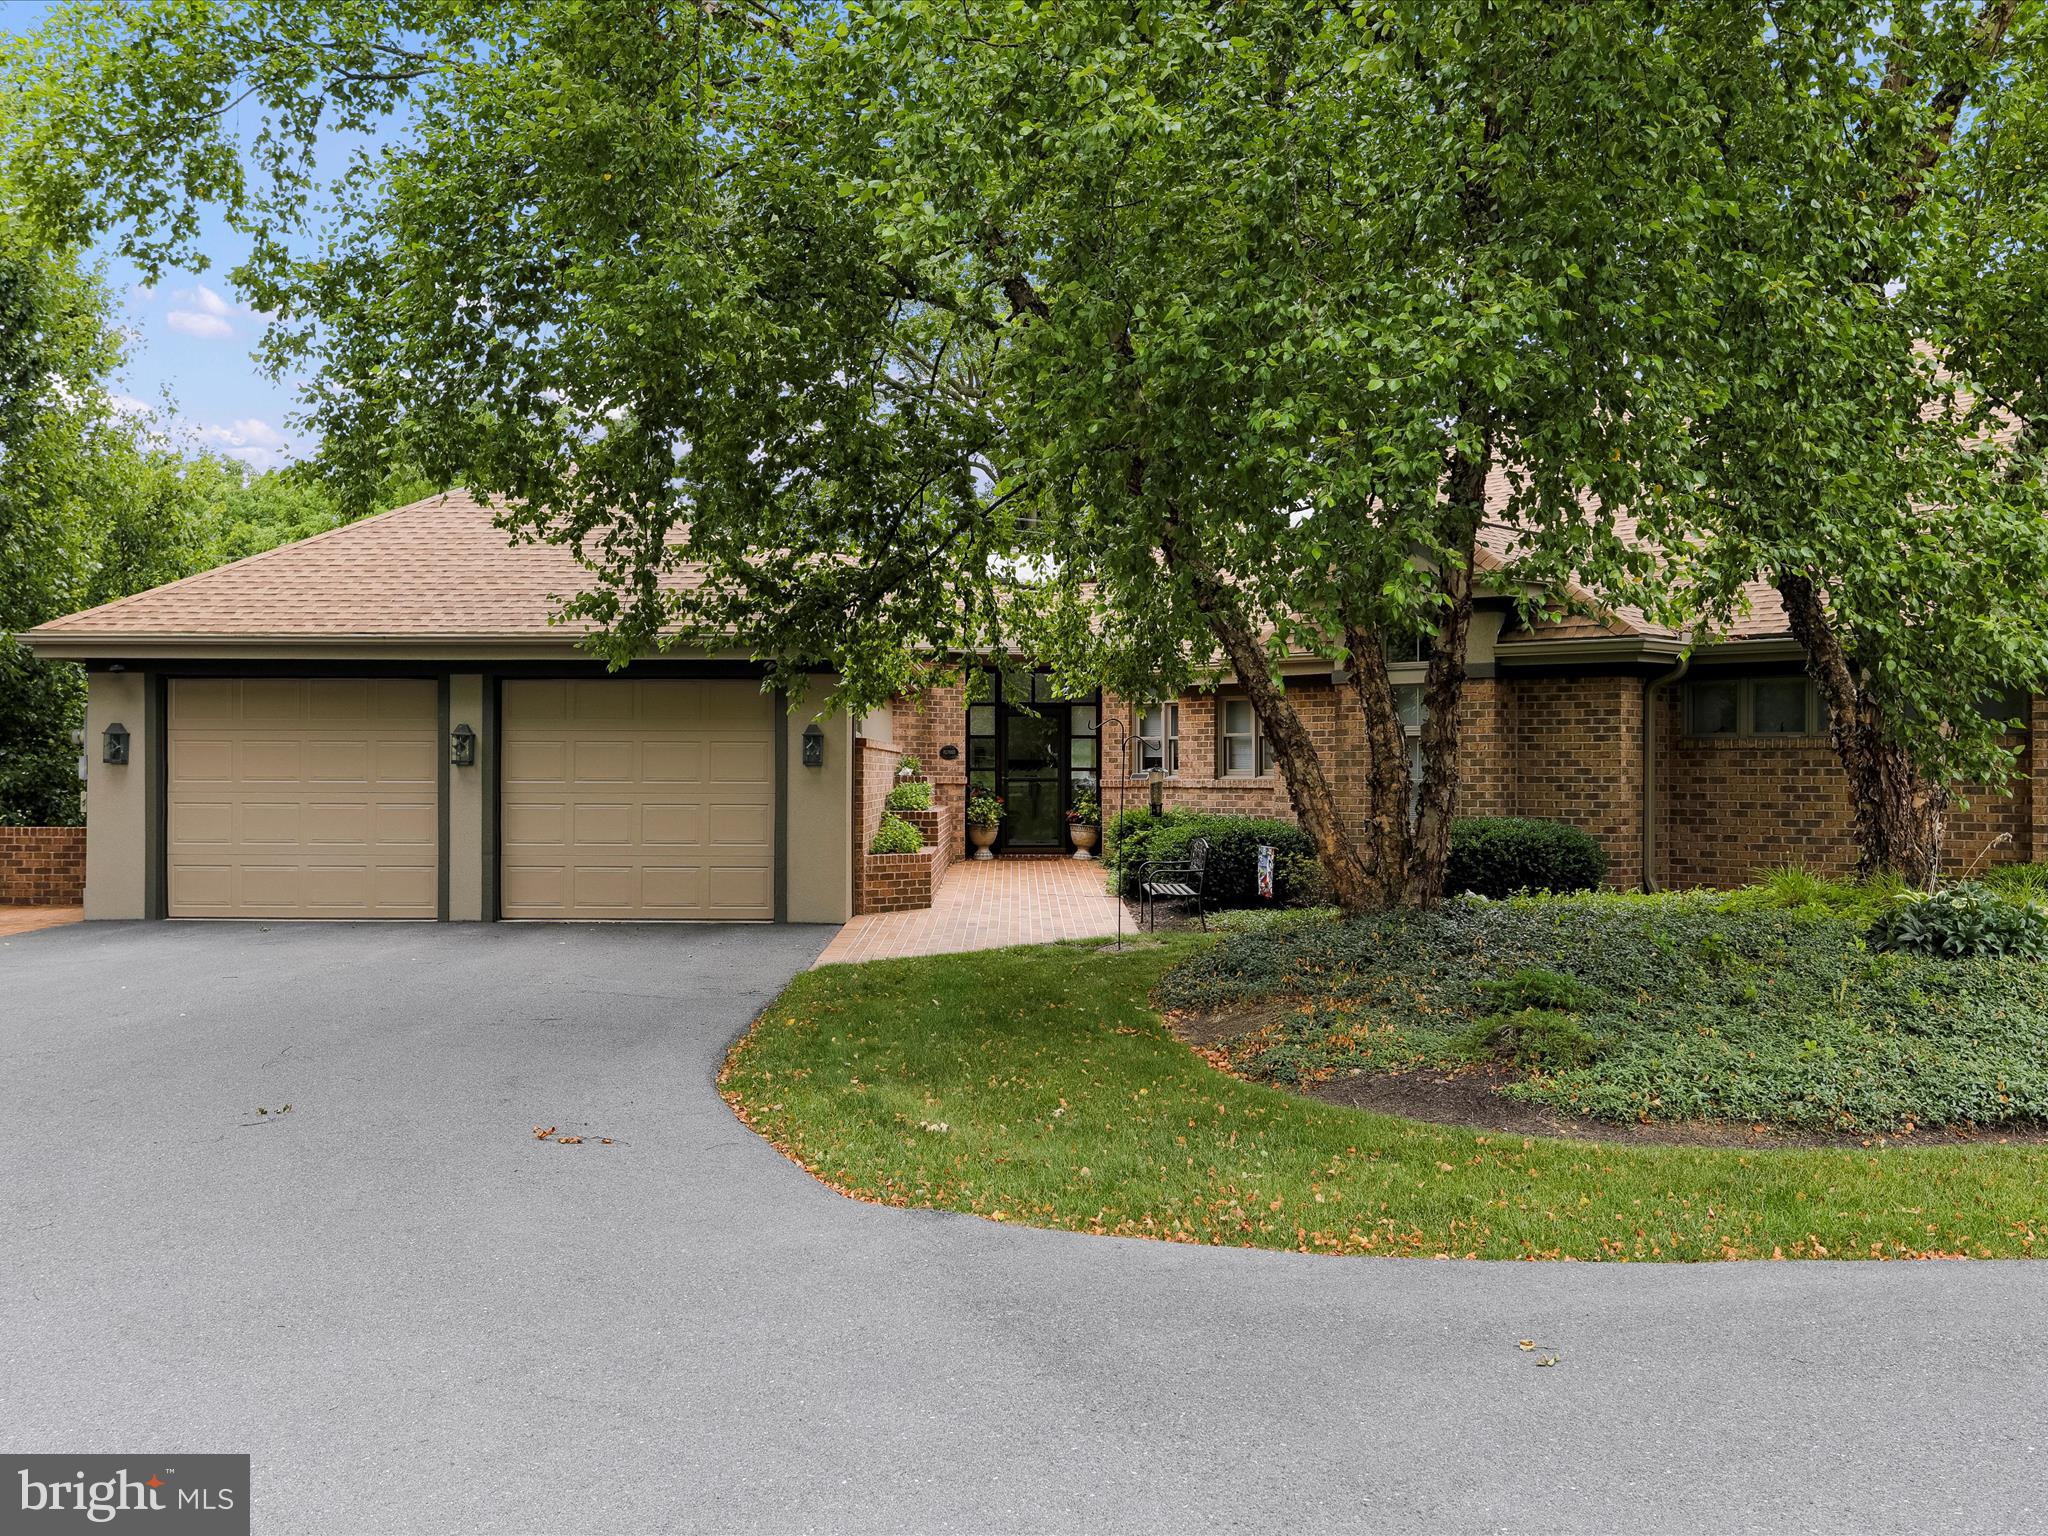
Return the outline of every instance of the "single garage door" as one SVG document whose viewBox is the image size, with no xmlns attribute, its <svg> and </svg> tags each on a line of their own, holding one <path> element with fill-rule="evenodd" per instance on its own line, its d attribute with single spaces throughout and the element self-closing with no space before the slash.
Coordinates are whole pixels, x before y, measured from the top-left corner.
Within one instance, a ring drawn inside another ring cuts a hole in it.
<svg viewBox="0 0 2048 1536">
<path fill-rule="evenodd" d="M 509 680 L 502 686 L 501 914 L 511 919 L 772 919 L 774 915 L 774 714 L 772 700 L 745 680 Z"/>
<path fill-rule="evenodd" d="M 263 679 L 172 679 L 168 698 L 167 909 L 171 917 L 435 918 L 438 893 L 438 694 L 433 681 L 409 679 Z"/>
</svg>

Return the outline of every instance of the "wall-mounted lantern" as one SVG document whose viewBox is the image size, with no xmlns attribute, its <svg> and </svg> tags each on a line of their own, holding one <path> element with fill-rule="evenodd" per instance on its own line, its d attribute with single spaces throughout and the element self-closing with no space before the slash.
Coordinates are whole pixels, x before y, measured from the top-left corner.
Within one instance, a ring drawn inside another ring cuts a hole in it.
<svg viewBox="0 0 2048 1536">
<path fill-rule="evenodd" d="M 824 734 L 818 724 L 814 721 L 805 728 L 802 737 L 802 765 L 808 768 L 821 768 L 824 762 Z"/>
<path fill-rule="evenodd" d="M 112 723 L 104 730 L 103 761 L 111 765 L 127 765 L 130 759 L 130 734 L 126 727 L 119 723 Z"/>
<path fill-rule="evenodd" d="M 459 723 L 450 732 L 450 764 L 459 767 L 475 766 L 476 759 L 476 733 L 467 723 Z"/>
</svg>

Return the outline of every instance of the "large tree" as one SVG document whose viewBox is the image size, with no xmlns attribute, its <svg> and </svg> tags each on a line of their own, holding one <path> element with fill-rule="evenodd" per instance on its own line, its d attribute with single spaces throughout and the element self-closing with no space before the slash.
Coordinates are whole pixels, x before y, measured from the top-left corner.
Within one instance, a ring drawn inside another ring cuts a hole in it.
<svg viewBox="0 0 2048 1536">
<path fill-rule="evenodd" d="M 309 416 L 343 482 L 366 485 L 395 456 L 506 497 L 513 526 L 578 548 L 596 583 L 574 609 L 601 622 L 611 657 L 734 631 L 788 680 L 825 662 L 854 706 L 928 679 L 944 657 L 997 657 L 1015 645 L 1132 696 L 1235 673 L 1344 905 L 1436 898 L 1456 798 L 1465 646 L 1481 528 L 1511 554 L 1510 591 L 1546 592 L 1566 576 L 1614 601 L 1727 607 L 1739 561 L 1774 572 L 1816 536 L 1881 512 L 1903 462 L 1961 493 L 1974 463 L 1914 437 L 1894 391 L 1877 451 L 1845 395 L 1812 414 L 1797 407 L 1891 359 L 1897 324 L 1811 333 L 1789 301 L 1851 269 L 1869 296 L 1868 220 L 1815 217 L 1857 195 L 1833 169 L 1875 102 L 1923 103 L 1919 85 L 1879 98 L 1886 37 L 1915 35 L 1910 6 L 1449 0 L 1372 6 L 923 3 L 367 0 L 91 0 L 61 15 L 21 85 L 31 127 L 13 145 L 44 222 L 69 236 L 110 235 L 144 263 L 190 258 L 194 208 L 219 201 L 252 239 L 240 282 L 280 319 L 273 360 L 314 370 Z M 1370 809 L 1361 844 L 1280 676 L 1291 647 L 1344 656 L 1370 741 Z M 1419 631 L 1427 637 L 1425 767 L 1413 817 L 1387 655 Z M 310 216 L 318 129 L 334 125 L 383 133 Z M 1875 119 L 1915 157 L 1944 130 L 1902 108 Z M 1818 488 L 1833 511 L 1826 527 L 1788 515 Z M 707 570 L 687 591 L 659 577 L 683 557 Z M 1879 562 L 1830 594 L 1850 590 L 1884 590 Z M 1741 457 L 1763 431 L 1770 467 Z"/>
<path fill-rule="evenodd" d="M 1755 7 L 1507 3 L 1315 8 L 1268 0 L 1229 7 L 569 3 L 206 6 L 84 5 L 55 29 L 29 138 L 44 214 L 72 235 L 114 230 L 142 261 L 184 255 L 192 205 L 218 198 L 255 236 L 243 283 L 286 318 L 276 356 L 319 363 L 312 415 L 337 465 L 366 474 L 393 452 L 517 500 L 514 524 L 576 545 L 600 581 L 578 610 L 604 621 L 613 655 L 730 628 L 781 669 L 829 662 L 852 704 L 918 681 L 929 658 L 1030 647 L 1064 669 L 1139 695 L 1230 670 L 1247 691 L 1342 901 L 1436 897 L 1457 786 L 1463 662 L 1481 523 L 1508 523 L 1533 588 L 1564 571 L 1622 592 L 1651 568 L 1615 531 L 1617 508 L 1650 518 L 1697 391 L 1696 273 L 1709 224 L 1714 124 L 1761 20 Z M 1275 663 L 1293 645 L 1344 654 L 1375 745 L 1364 855 Z M 358 127 L 389 111 L 394 142 L 344 178 L 322 248 L 302 250 L 310 128 L 323 117 Z M 1412 822 L 1387 651 L 1419 630 L 1430 636 L 1424 779 Z M 685 549 L 710 578 L 686 594 L 656 579 Z M 235 103 L 269 113 L 253 147 L 225 127 Z"/>
<path fill-rule="evenodd" d="M 1760 116 L 1730 118 L 1731 220 L 1754 259 L 1717 274 L 1719 329 L 1730 363 L 1725 397 L 1696 420 L 1697 525 L 1723 596 L 1759 574 L 1770 584 L 1808 658 L 1847 780 L 1862 868 L 1932 882 L 1942 866 L 1947 811 L 1959 786 L 2005 787 L 2018 769 L 2014 697 L 2048 684 L 2048 501 L 2043 494 L 2044 407 L 2034 366 L 2048 340 L 2037 183 L 2019 171 L 2042 154 L 2032 101 L 2042 60 L 2041 8 L 2002 0 L 1893 6 L 1861 46 L 1759 79 Z"/>
<path fill-rule="evenodd" d="M 103 290 L 76 261 L 39 250 L 0 214 L 0 824 L 68 823 L 79 819 L 77 756 L 72 737 L 82 713 L 83 684 L 75 668 L 41 663 L 14 639 L 17 632 L 83 603 L 90 590 L 93 563 L 80 553 L 90 541 L 101 459 L 119 435 L 100 382 L 119 353 Z"/>
</svg>

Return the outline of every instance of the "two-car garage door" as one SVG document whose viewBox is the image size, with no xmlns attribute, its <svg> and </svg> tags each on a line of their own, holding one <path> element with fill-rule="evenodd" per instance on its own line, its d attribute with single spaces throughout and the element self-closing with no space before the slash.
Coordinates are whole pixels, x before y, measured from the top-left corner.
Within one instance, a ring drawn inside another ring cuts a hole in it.
<svg viewBox="0 0 2048 1536">
<path fill-rule="evenodd" d="M 505 918 L 766 920 L 774 917 L 774 712 L 756 684 L 742 680 L 519 679 L 503 682 L 500 712 L 500 911 Z M 436 682 L 423 679 L 174 679 L 168 696 L 167 910 L 172 917 L 434 918 L 439 908 L 441 722 Z"/>
</svg>

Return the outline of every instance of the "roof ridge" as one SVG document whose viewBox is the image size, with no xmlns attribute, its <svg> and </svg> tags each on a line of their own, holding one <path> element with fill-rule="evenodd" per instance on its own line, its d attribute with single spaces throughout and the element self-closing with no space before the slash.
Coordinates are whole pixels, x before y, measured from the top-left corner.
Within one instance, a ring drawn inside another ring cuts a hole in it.
<svg viewBox="0 0 2048 1536">
<path fill-rule="evenodd" d="M 154 597 L 291 552 L 297 551 L 405 513 L 418 511 L 434 503 L 444 503 L 459 492 L 481 508 L 486 505 L 466 488 L 448 487 L 425 498 L 347 521 L 332 528 L 215 566 L 78 611 L 47 620 L 20 633 L 31 635 L 58 625 L 115 611 L 146 597 Z"/>
</svg>

